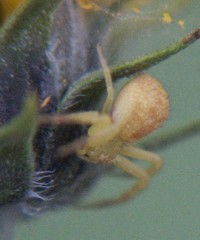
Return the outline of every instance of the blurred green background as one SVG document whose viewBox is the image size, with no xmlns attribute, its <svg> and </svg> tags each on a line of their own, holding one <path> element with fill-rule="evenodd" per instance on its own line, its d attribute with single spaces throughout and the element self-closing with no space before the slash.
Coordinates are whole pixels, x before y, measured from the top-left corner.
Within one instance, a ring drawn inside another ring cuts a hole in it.
<svg viewBox="0 0 200 240">
<path fill-rule="evenodd" d="M 158 152 L 164 158 L 164 167 L 152 180 L 148 189 L 144 191 L 134 199 L 123 205 L 97 210 L 82 210 L 69 207 L 45 214 L 38 219 L 18 224 L 16 230 L 16 240 L 64 240 L 68 239 L 73 240 L 103 240 L 107 239 L 112 240 L 165 240 L 174 239 L 179 240 L 200 239 L 200 138 L 198 134 Z M 150 4 L 140 6 L 141 12 L 139 16 L 132 14 L 126 8 L 122 14 L 122 19 L 114 18 L 109 33 L 105 35 L 103 45 L 110 63 L 114 63 L 129 59 L 135 58 L 154 51 L 163 47 L 170 43 L 175 41 L 200 26 L 200 2 L 196 0 L 190 1 L 154 1 Z M 166 124 L 157 132 L 161 132 L 171 126 L 178 125 L 200 117 L 200 40 L 187 49 L 147 71 L 162 82 L 170 95 L 171 107 L 170 117 Z M 96 199 L 113 196 L 127 188 L 131 183 L 131 179 L 118 178 L 106 174 L 91 192 L 89 198 Z M 166 10 L 171 13 L 174 21 L 170 24 L 163 24 L 162 19 L 162 13 Z M 184 29 L 177 25 L 178 19 L 183 19 L 185 23 Z M 126 29 L 122 35 L 120 28 Z"/>
</svg>

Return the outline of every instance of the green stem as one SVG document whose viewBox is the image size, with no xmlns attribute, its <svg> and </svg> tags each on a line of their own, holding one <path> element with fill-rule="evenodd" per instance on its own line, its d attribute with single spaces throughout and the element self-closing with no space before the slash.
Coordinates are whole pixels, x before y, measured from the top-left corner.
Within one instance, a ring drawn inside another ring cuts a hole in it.
<svg viewBox="0 0 200 240">
<path fill-rule="evenodd" d="M 116 80 L 123 77 L 128 77 L 153 66 L 160 63 L 161 62 L 183 50 L 192 44 L 200 38 L 200 29 L 197 29 L 185 37 L 163 49 L 155 52 L 155 53 L 148 55 L 145 56 L 138 60 L 128 62 L 121 66 L 117 66 L 111 67 L 111 73 L 113 80 Z"/>
<path fill-rule="evenodd" d="M 163 149 L 170 146 L 175 143 L 179 141 L 183 140 L 187 137 L 189 137 L 200 132 L 200 120 L 199 118 L 197 119 L 192 121 L 181 126 L 175 126 L 154 137 L 149 137 L 149 138 L 142 141 L 140 141 L 140 143 L 144 148 L 149 149 Z"/>
<path fill-rule="evenodd" d="M 117 80 L 124 77 L 130 77 L 133 75 L 151 67 L 159 63 L 172 56 L 191 45 L 200 38 L 200 29 L 197 29 L 185 37 L 161 50 L 155 52 L 151 54 L 145 56 L 137 60 L 130 61 L 122 65 L 118 65 L 110 67 L 110 70 L 113 81 Z M 105 84 L 101 84 L 105 82 L 105 77 L 103 71 L 96 71 L 92 73 L 86 75 L 69 88 L 69 90 L 65 96 L 64 96 L 62 101 L 60 105 L 60 110 L 65 110 L 78 98 L 82 96 L 87 96 L 87 99 L 91 100 L 94 93 L 99 92 L 105 87 Z M 81 98 L 81 101 L 87 101 L 85 97 L 85 100 Z"/>
</svg>

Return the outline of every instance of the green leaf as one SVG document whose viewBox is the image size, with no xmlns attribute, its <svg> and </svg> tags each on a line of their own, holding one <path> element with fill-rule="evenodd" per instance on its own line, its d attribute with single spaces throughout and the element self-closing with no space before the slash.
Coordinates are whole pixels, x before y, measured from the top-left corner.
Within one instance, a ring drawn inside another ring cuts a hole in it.
<svg viewBox="0 0 200 240">
<path fill-rule="evenodd" d="M 35 91 L 42 95 L 44 99 L 53 91 L 52 85 L 49 81 L 50 76 L 49 63 L 46 55 L 46 51 L 49 46 L 49 41 L 51 34 L 53 15 L 61 0 L 56 0 L 52 1 L 46 0 L 29 0 L 19 8 L 14 15 L 10 16 L 0 30 L 0 88 L 1 92 L 0 97 L 0 108 L 1 112 L 0 119 L 1 128 L 0 129 L 0 205 L 6 204 L 21 199 L 24 195 L 25 191 L 29 188 L 34 156 L 32 149 L 32 142 L 36 129 L 36 116 L 38 112 L 35 95 L 28 96 L 30 91 Z"/>
<path fill-rule="evenodd" d="M 0 128 L 0 188 L 0 205 L 10 202 L 12 202 L 22 197 L 29 186 L 31 173 L 32 171 L 34 155 L 32 149 L 32 141 L 35 134 L 37 124 L 38 114 L 38 105 L 35 95 L 30 95 L 27 99 L 21 113 L 11 121 Z"/>
<path fill-rule="evenodd" d="M 5 123 L 16 115 L 20 111 L 29 91 L 35 90 L 41 94 L 44 98 L 52 93 L 53 79 L 50 83 L 50 74 L 49 65 L 50 65 L 46 56 L 46 51 L 49 45 L 49 38 L 51 33 L 52 15 L 61 0 L 51 1 L 29 0 L 13 15 L 6 21 L 0 31 L 0 88 L 1 92 L 0 97 L 0 108 L 3 113 L 0 118 L 0 124 Z"/>
<path fill-rule="evenodd" d="M 3 26 L 0 32 L 0 41 L 1 49 L 3 45 L 9 45 L 18 40 L 23 43 L 19 49 L 23 49 L 28 46 L 35 45 L 41 46 L 42 44 L 46 44 L 49 37 L 50 29 L 52 21 L 52 15 L 57 7 L 61 0 L 56 0 L 52 1 L 46 0 L 41 1 L 39 0 L 27 0 L 25 4 L 23 4 L 15 14 L 10 16 L 6 22 Z M 24 41 L 28 39 L 30 41 Z M 36 41 L 38 40 L 43 40 L 42 41 Z"/>
</svg>

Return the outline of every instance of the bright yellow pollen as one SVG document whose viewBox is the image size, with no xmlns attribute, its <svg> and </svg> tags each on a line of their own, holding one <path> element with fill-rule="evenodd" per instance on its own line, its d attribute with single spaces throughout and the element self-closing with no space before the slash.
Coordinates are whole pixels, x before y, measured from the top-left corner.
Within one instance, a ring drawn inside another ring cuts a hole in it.
<svg viewBox="0 0 200 240">
<path fill-rule="evenodd" d="M 80 7 L 86 10 L 90 10 L 94 9 L 93 3 L 92 5 L 89 0 L 80 0 L 78 1 L 80 6 Z"/>
<path fill-rule="evenodd" d="M 49 103 L 51 99 L 51 97 L 49 96 L 47 97 L 43 100 L 43 101 L 40 106 L 41 109 L 45 108 Z"/>
<path fill-rule="evenodd" d="M 135 14 L 140 14 L 141 12 L 139 8 L 135 7 L 132 8 L 132 9 Z"/>
<path fill-rule="evenodd" d="M 163 12 L 163 16 L 162 19 L 164 23 L 169 24 L 172 22 L 172 18 L 169 12 Z"/>
<path fill-rule="evenodd" d="M 185 26 L 185 22 L 184 21 L 180 19 L 179 21 L 178 19 L 178 24 L 183 30 Z"/>
</svg>

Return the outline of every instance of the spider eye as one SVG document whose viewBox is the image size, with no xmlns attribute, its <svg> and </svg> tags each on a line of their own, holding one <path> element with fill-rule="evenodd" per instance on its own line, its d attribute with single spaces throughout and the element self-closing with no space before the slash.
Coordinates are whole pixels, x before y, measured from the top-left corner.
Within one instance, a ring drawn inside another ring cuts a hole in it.
<svg viewBox="0 0 200 240">
<path fill-rule="evenodd" d="M 122 123 L 122 131 L 120 137 L 123 141 L 130 142 L 137 140 L 147 135 L 151 132 L 158 128 L 167 118 L 169 114 L 169 99 L 167 93 L 159 82 L 154 78 L 146 74 L 142 74 L 134 79 L 124 86 L 124 88 L 120 92 L 114 104 L 112 115 L 114 122 Z"/>
</svg>

